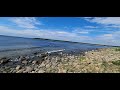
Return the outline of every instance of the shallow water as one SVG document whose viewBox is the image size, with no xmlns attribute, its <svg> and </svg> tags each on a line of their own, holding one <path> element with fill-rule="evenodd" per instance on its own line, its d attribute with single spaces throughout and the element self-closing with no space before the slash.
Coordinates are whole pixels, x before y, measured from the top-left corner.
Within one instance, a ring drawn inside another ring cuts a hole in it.
<svg viewBox="0 0 120 90">
<path fill-rule="evenodd" d="M 17 55 L 32 53 L 36 51 L 40 51 L 43 52 L 57 50 L 65 49 L 64 53 L 65 52 L 79 53 L 81 51 L 85 51 L 101 48 L 105 48 L 110 46 L 103 46 L 97 45 L 85 44 L 79 43 L 63 42 L 58 41 L 46 40 L 38 39 L 24 38 L 16 37 L 4 36 L 0 35 L 0 57 L 5 56 L 13 56 L 19 54 Z"/>
</svg>

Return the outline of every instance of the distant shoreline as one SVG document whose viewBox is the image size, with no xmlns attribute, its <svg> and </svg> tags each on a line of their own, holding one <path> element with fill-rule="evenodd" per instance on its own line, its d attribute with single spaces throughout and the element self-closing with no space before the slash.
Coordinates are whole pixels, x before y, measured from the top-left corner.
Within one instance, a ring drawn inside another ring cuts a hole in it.
<svg viewBox="0 0 120 90">
<path fill-rule="evenodd" d="M 92 45 L 105 46 L 116 47 L 120 47 L 120 46 L 116 46 L 108 45 L 96 44 L 89 43 L 77 42 L 71 41 L 59 40 L 51 39 L 39 38 L 32 38 L 35 39 L 40 40 L 38 39 L 43 40 L 49 40 L 54 41 L 65 42 L 74 43 L 87 44 Z"/>
</svg>

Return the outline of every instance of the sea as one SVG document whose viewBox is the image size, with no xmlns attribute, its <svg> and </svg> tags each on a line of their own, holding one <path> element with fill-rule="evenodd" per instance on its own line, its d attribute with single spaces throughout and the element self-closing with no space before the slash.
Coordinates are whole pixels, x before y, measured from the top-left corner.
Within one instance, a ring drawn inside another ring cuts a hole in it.
<svg viewBox="0 0 120 90">
<path fill-rule="evenodd" d="M 100 45 L 91 44 L 81 43 L 70 42 L 62 41 L 58 41 L 50 40 L 42 39 L 26 38 L 21 37 L 9 36 L 0 35 L 0 58 L 3 57 L 11 56 L 22 55 L 30 54 L 36 52 L 42 52 L 40 53 L 51 51 L 59 50 L 63 50 L 64 53 L 69 53 L 73 54 L 78 53 L 85 51 L 94 50 L 101 48 L 107 48 L 112 46 Z"/>
</svg>

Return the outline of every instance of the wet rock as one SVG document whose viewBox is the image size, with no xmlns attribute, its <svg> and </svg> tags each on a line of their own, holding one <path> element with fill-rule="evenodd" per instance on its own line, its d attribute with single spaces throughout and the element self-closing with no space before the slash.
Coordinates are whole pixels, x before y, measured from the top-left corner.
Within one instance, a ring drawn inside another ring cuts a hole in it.
<svg viewBox="0 0 120 90">
<path fill-rule="evenodd" d="M 33 60 L 37 60 L 35 61 L 40 60 L 41 60 L 41 58 L 37 56 L 36 56 L 31 59 Z"/>
<path fill-rule="evenodd" d="M 7 58 L 5 57 L 0 59 L 0 64 L 5 64 L 9 62 L 10 60 L 10 58 Z"/>
<path fill-rule="evenodd" d="M 42 55 L 41 53 L 41 58 L 44 58 L 49 55 L 47 53 L 43 53 Z"/>
<path fill-rule="evenodd" d="M 21 55 L 20 60 L 22 61 L 26 60 L 26 57 L 22 57 Z"/>
<path fill-rule="evenodd" d="M 37 52 L 32 53 L 35 55 L 36 55 L 39 53 Z"/>
<path fill-rule="evenodd" d="M 10 61 L 11 62 L 6 63 L 7 65 L 13 67 L 14 66 L 14 62 Z"/>
</svg>

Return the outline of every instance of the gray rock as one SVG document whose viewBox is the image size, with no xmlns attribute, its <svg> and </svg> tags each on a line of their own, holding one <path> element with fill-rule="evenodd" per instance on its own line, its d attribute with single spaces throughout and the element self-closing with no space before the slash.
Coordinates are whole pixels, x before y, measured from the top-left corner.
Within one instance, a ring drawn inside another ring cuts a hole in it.
<svg viewBox="0 0 120 90">
<path fill-rule="evenodd" d="M 21 55 L 20 60 L 22 61 L 26 60 L 26 57 L 22 57 Z"/>
<path fill-rule="evenodd" d="M 24 64 L 27 64 L 29 62 L 25 60 L 21 62 Z"/>
</svg>

